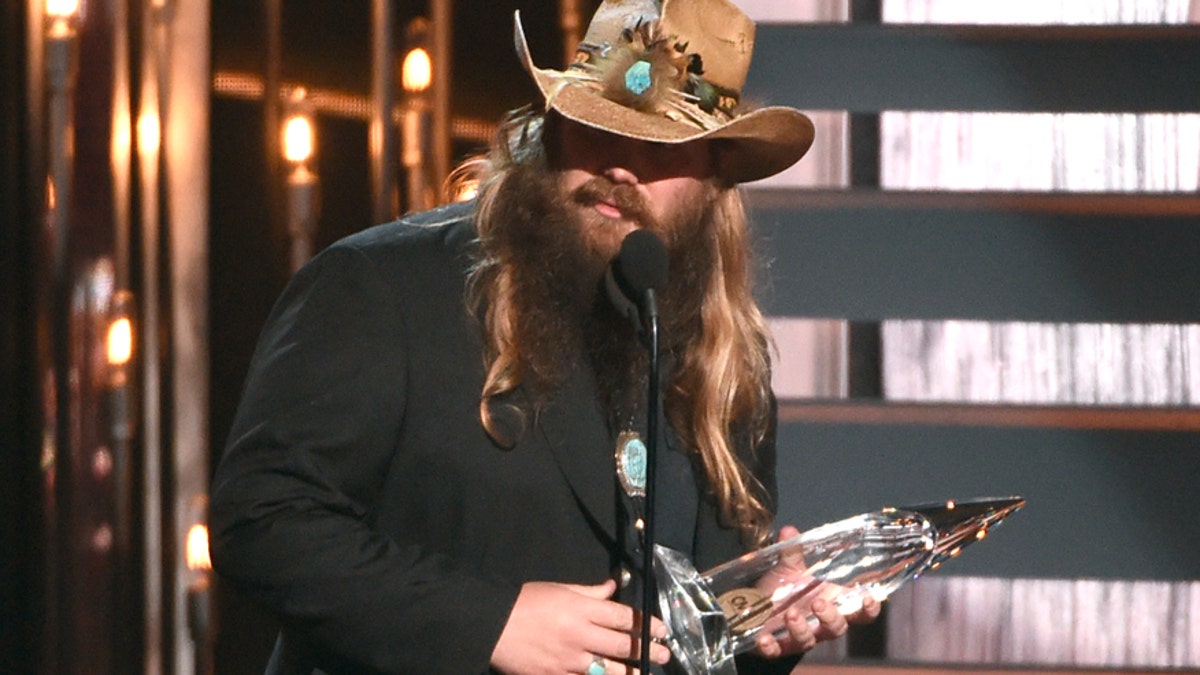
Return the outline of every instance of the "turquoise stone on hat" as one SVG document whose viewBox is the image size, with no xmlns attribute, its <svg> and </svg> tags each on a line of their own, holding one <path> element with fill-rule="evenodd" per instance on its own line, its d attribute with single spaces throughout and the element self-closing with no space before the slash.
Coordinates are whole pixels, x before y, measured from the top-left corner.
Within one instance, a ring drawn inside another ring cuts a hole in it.
<svg viewBox="0 0 1200 675">
<path fill-rule="evenodd" d="M 648 450 L 637 432 L 627 431 L 621 433 L 618 438 L 615 461 L 618 476 L 625 492 L 632 497 L 640 497 L 645 495 Z"/>
<path fill-rule="evenodd" d="M 651 67 L 649 62 L 644 60 L 639 60 L 627 69 L 625 73 L 625 85 L 628 91 L 637 96 L 642 96 L 651 86 Z"/>
</svg>

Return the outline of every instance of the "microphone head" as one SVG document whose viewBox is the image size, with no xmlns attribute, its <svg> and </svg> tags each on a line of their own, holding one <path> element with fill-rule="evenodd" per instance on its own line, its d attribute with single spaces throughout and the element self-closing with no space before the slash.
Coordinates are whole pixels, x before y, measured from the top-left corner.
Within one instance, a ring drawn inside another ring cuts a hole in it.
<svg viewBox="0 0 1200 675">
<path fill-rule="evenodd" d="M 642 229 L 636 229 L 625 237 L 612 267 L 617 281 L 625 295 L 639 305 L 648 290 L 657 291 L 666 285 L 669 273 L 667 249 L 661 239 L 655 233 Z"/>
</svg>

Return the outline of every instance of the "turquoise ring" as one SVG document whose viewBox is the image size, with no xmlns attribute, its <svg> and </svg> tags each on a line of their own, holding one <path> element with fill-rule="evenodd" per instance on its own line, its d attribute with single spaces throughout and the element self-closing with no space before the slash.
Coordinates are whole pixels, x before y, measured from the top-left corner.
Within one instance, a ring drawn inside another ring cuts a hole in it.
<svg viewBox="0 0 1200 675">
<path fill-rule="evenodd" d="M 606 662 L 602 657 L 594 656 L 592 661 L 587 670 L 585 675 L 605 675 L 606 671 Z"/>
</svg>

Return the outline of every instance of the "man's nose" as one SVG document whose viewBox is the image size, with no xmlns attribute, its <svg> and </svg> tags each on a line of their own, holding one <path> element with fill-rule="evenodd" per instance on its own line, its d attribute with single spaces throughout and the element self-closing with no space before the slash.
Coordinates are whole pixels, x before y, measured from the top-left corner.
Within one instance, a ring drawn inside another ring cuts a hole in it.
<svg viewBox="0 0 1200 675">
<path fill-rule="evenodd" d="M 614 183 L 632 185 L 636 185 L 639 181 L 636 169 L 632 168 L 632 163 L 626 162 L 615 162 L 604 170 L 604 175 Z"/>
<path fill-rule="evenodd" d="M 606 157 L 603 172 L 605 176 L 615 183 L 632 185 L 636 185 L 646 178 L 646 150 L 645 145 L 635 140 L 621 137 L 614 137 L 604 152 L 600 157 Z"/>
</svg>

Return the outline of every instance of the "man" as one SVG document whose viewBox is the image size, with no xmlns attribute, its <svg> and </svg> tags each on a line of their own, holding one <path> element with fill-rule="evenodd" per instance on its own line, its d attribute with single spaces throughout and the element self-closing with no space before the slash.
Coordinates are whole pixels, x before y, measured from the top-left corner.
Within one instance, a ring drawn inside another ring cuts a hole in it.
<svg viewBox="0 0 1200 675">
<path fill-rule="evenodd" d="M 521 112 L 506 121 L 486 161 L 479 199 L 373 228 L 335 244 L 298 273 L 271 314 L 256 352 L 228 447 L 214 481 L 212 500 L 213 556 L 219 573 L 280 616 L 284 626 L 268 672 L 533 673 L 625 673 L 638 663 L 641 536 L 646 476 L 633 471 L 645 426 L 647 353 L 635 328 L 609 304 L 602 281 L 625 236 L 640 228 L 657 234 L 667 247 L 670 279 L 661 291 L 663 391 L 656 483 L 656 541 L 689 554 L 701 570 L 766 542 L 774 504 L 774 402 L 769 389 L 767 335 L 751 295 L 746 220 L 735 184 L 779 172 L 800 158 L 812 142 L 812 124 L 798 112 L 784 107 L 735 112 L 753 41 L 753 24 L 727 0 L 668 0 L 664 3 L 611 0 L 600 5 L 573 68 L 563 73 L 534 67 L 517 23 L 517 50 L 545 97 L 545 113 Z M 756 654 L 741 658 L 742 672 L 787 672 L 796 654 L 846 631 L 847 619 L 821 600 L 786 613 L 786 638 L 763 634 Z M 654 618 L 649 653 L 656 668 L 668 662 L 664 624 Z M 879 609 L 875 603 L 854 618 L 872 619 Z"/>
</svg>

